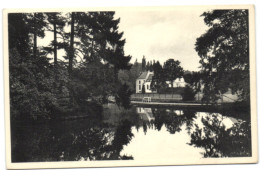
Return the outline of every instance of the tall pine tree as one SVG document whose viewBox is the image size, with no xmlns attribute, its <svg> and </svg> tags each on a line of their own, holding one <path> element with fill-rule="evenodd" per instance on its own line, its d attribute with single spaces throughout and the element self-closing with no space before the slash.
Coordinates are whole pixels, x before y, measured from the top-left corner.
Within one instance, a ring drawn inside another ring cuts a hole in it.
<svg viewBox="0 0 260 170">
<path fill-rule="evenodd" d="M 28 23 L 30 33 L 33 35 L 33 56 L 36 57 L 38 56 L 37 45 L 37 37 L 43 38 L 45 35 L 45 31 L 47 24 L 46 20 L 46 15 L 43 13 L 32 13 L 27 15 L 27 25 Z"/>
</svg>

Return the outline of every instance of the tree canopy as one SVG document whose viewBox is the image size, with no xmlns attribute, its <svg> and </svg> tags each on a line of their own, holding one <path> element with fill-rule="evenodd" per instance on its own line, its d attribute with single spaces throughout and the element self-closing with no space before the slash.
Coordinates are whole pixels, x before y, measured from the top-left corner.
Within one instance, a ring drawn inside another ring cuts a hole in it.
<svg viewBox="0 0 260 170">
<path fill-rule="evenodd" d="M 234 93 L 238 94 L 241 100 L 245 101 L 249 101 L 250 90 L 249 81 L 249 43 L 248 20 L 248 10 L 212 10 L 214 11 L 205 12 L 201 15 L 204 19 L 205 24 L 209 27 L 206 33 L 197 38 L 195 48 L 200 58 L 200 62 L 202 67 L 202 71 L 206 74 L 203 79 L 204 85 L 204 99 L 208 101 L 212 100 L 215 101 L 218 99 L 219 95 L 225 93 L 229 88 Z"/>
<path fill-rule="evenodd" d="M 184 72 L 182 67 L 180 66 L 180 62 L 177 60 L 172 59 L 168 59 L 164 64 L 163 69 L 164 69 L 164 73 L 166 77 L 166 80 L 171 82 L 172 86 L 173 89 L 173 84 L 174 80 L 176 80 L 178 78 L 182 77 Z"/>
<path fill-rule="evenodd" d="M 124 47 L 125 41 L 122 37 L 124 32 L 118 32 L 118 26 L 120 19 L 114 19 L 114 12 L 102 12 L 81 12 L 59 13 L 8 13 L 9 47 L 10 79 L 11 118 L 40 119 L 48 119 L 62 113 L 68 112 L 69 113 L 84 107 L 89 102 L 94 102 L 98 104 L 104 103 L 110 95 L 115 96 L 119 96 L 119 104 L 126 106 L 127 96 L 129 97 L 131 92 L 126 84 L 121 83 L 117 78 L 119 70 L 129 70 L 131 67 L 130 61 L 131 57 L 124 54 Z M 50 39 L 46 35 L 47 30 L 54 34 L 49 45 L 42 47 L 37 47 L 37 37 Z M 59 49 L 65 49 L 65 56 L 60 56 Z M 121 94 L 126 91 L 127 95 L 123 99 Z M 64 57 L 63 61 L 57 59 Z M 67 101 L 68 97 L 72 100 Z"/>
</svg>

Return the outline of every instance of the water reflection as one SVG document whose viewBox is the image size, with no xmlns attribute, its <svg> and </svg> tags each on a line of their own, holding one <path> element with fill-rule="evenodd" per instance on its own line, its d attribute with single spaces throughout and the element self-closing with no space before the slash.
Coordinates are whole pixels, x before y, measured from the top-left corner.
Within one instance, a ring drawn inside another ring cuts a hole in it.
<svg viewBox="0 0 260 170">
<path fill-rule="evenodd" d="M 141 119 L 145 121 L 148 121 L 149 122 L 155 119 L 153 115 L 152 109 L 151 108 L 147 108 L 137 107 L 136 110 L 138 114 L 139 114 Z"/>
<path fill-rule="evenodd" d="M 82 120 L 51 122 L 39 124 L 21 123 L 12 123 L 12 162 L 19 162 L 46 161 L 69 161 L 92 160 L 103 160 L 136 159 L 185 159 L 189 157 L 193 159 L 198 159 L 202 157 L 222 157 L 251 156 L 251 141 L 250 122 L 246 120 L 242 120 L 225 116 L 215 113 L 199 112 L 195 110 L 187 109 L 180 110 L 172 108 L 150 108 L 134 107 L 129 110 L 123 110 L 114 105 L 109 104 L 104 110 L 102 120 Z"/>
<path fill-rule="evenodd" d="M 15 162 L 42 161 L 62 161 L 95 160 L 104 160 L 133 159 L 132 156 L 119 155 L 123 145 L 129 143 L 133 135 L 131 132 L 131 126 L 130 122 L 126 120 L 121 122 L 121 124 L 117 127 L 109 126 L 105 124 L 101 124 L 96 121 L 85 121 L 76 121 L 62 122 L 58 124 L 41 125 L 37 128 L 23 125 L 15 127 L 13 130 L 16 134 L 12 137 L 14 142 L 12 144 L 12 161 Z"/>
<path fill-rule="evenodd" d="M 249 122 L 240 120 L 236 120 L 232 126 L 228 128 L 223 122 L 224 118 L 219 114 L 212 114 L 201 118 L 202 125 L 201 127 L 197 124 L 195 124 L 195 129 L 191 136 L 191 140 L 190 145 L 195 145 L 193 146 L 204 148 L 204 154 L 203 152 L 204 157 L 232 157 L 247 156 L 251 156 L 251 131 L 250 133 L 251 126 Z"/>
</svg>

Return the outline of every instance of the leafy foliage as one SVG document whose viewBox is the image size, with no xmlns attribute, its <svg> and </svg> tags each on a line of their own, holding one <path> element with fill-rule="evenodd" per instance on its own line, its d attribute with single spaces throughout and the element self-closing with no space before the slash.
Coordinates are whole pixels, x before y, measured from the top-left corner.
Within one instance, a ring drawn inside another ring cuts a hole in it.
<svg viewBox="0 0 260 170">
<path fill-rule="evenodd" d="M 189 84 L 190 88 L 191 86 L 192 88 L 195 92 L 197 92 L 201 91 L 202 83 L 203 75 L 204 77 L 203 73 L 199 72 L 190 72 L 192 73 L 188 73 L 183 75 L 185 82 Z"/>
<path fill-rule="evenodd" d="M 214 10 L 212 11 L 203 13 L 204 21 L 209 28 L 207 32 L 199 37 L 196 42 L 195 48 L 201 58 L 200 62 L 202 67 L 202 71 L 206 74 L 202 82 L 205 84 L 204 91 L 205 101 L 216 101 L 219 95 L 226 92 L 230 88 L 233 93 L 237 93 L 241 100 L 248 102 L 250 97 L 249 74 L 249 45 L 248 10 Z"/>
<path fill-rule="evenodd" d="M 177 60 L 172 59 L 168 59 L 164 64 L 163 68 L 165 76 L 166 76 L 166 80 L 171 82 L 172 84 L 172 89 L 173 87 L 173 83 L 175 79 L 182 77 L 184 72 L 182 67 L 180 66 L 180 62 Z"/>
<path fill-rule="evenodd" d="M 37 119 L 48 119 L 57 117 L 58 113 L 72 113 L 85 107 L 90 102 L 101 104 L 107 102 L 108 96 L 114 96 L 119 93 L 118 101 L 126 108 L 129 104 L 130 90 L 120 83 L 118 79 L 118 75 L 119 70 L 128 70 L 132 67 L 129 63 L 131 56 L 125 56 L 123 48 L 126 40 L 122 39 L 123 33 L 118 31 L 118 25 L 121 19 L 114 19 L 114 12 L 73 12 L 68 14 L 60 13 L 31 13 L 9 14 L 8 18 L 9 40 L 10 86 L 11 102 L 11 112 L 12 118 Z M 37 48 L 37 37 L 45 38 L 46 30 L 53 33 L 53 40 L 47 47 Z M 57 51 L 64 48 L 66 55 L 63 61 L 58 61 L 59 57 Z M 54 62 L 51 62 L 47 56 L 53 55 Z M 64 25 L 70 27 L 70 32 L 64 29 Z M 77 58 L 81 58 L 81 62 L 78 62 Z M 117 89 L 121 89 L 118 93 Z"/>
<path fill-rule="evenodd" d="M 154 75 L 152 79 L 151 87 L 153 90 L 157 90 L 158 92 L 163 89 L 167 88 L 168 85 L 167 85 L 166 81 L 170 81 L 173 89 L 173 82 L 178 78 L 182 77 L 184 72 L 182 67 L 180 66 L 180 62 L 177 60 L 172 59 L 168 59 L 164 64 L 163 68 L 159 61 L 158 61 L 151 66 L 153 71 L 154 71 Z"/>
<path fill-rule="evenodd" d="M 151 86 L 151 88 L 154 92 L 155 90 L 159 91 L 161 89 L 166 87 L 166 79 L 163 68 L 162 67 L 160 63 L 159 62 L 158 60 L 157 62 L 153 64 L 154 75 L 152 79 Z"/>
<path fill-rule="evenodd" d="M 13 49 L 9 51 L 10 53 L 9 57 L 10 75 L 10 94 L 11 98 L 10 102 L 11 108 L 11 118 L 24 119 L 49 119 L 51 112 L 54 108 L 56 103 L 56 99 L 52 92 L 52 86 L 55 80 L 52 78 L 53 72 L 44 68 L 49 65 L 47 60 L 46 62 L 46 58 L 41 57 L 36 59 L 32 58 L 33 59 L 26 62 L 20 62 L 22 63 L 17 62 L 21 56 L 16 49 Z"/>
<path fill-rule="evenodd" d="M 121 106 L 125 108 L 126 109 L 130 108 L 131 107 L 130 103 L 131 105 L 130 97 L 132 93 L 132 92 L 126 84 L 123 84 L 118 91 L 115 97 L 116 102 L 118 106 Z"/>
<path fill-rule="evenodd" d="M 191 141 L 190 145 L 194 145 L 197 147 L 201 147 L 205 149 L 204 157 L 224 157 L 229 156 L 233 157 L 244 156 L 251 156 L 251 135 L 250 131 L 251 127 L 250 123 L 242 121 L 241 120 L 234 124 L 231 128 L 227 128 L 223 125 L 222 118 L 216 114 L 211 115 L 201 119 L 204 126 L 202 130 L 196 123 L 195 125 L 196 129 L 191 135 Z"/>
</svg>

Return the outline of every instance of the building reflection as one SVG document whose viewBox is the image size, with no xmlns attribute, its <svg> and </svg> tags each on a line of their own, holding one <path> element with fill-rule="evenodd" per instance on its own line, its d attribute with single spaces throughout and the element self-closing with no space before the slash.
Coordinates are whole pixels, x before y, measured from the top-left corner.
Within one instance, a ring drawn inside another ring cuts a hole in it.
<svg viewBox="0 0 260 170">
<path fill-rule="evenodd" d="M 155 119 L 153 115 L 152 110 L 153 109 L 149 108 L 136 107 L 136 111 L 139 115 L 141 119 L 141 120 L 150 122 L 154 120 Z"/>
</svg>

